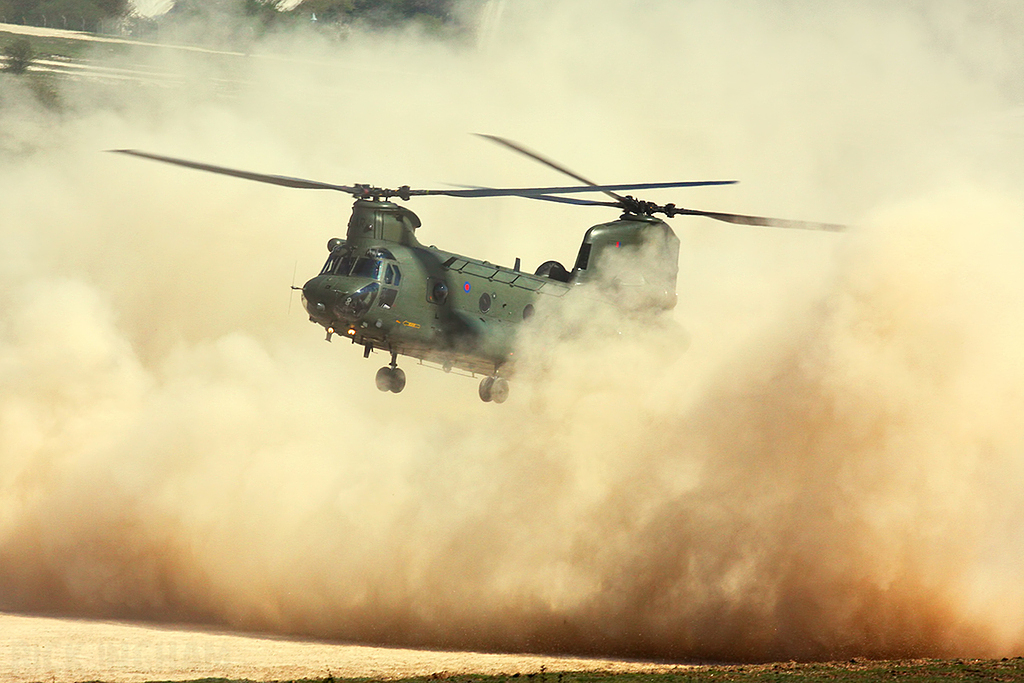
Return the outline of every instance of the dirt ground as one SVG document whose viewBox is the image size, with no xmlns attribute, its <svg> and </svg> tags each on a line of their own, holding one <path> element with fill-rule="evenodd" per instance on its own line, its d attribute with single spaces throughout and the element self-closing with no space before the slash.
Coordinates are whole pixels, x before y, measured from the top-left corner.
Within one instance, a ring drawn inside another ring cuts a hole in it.
<svg viewBox="0 0 1024 683">
<path fill-rule="evenodd" d="M 96 680 L 114 683 L 218 677 L 270 680 L 328 677 L 368 677 L 395 678 L 444 672 L 490 674 L 536 673 L 543 665 L 549 671 L 670 671 L 680 667 L 638 662 L 539 656 L 430 651 L 348 645 L 207 631 L 189 627 L 165 626 L 0 614 L 0 680 L 13 683 L 46 682 L 59 683 Z"/>
</svg>

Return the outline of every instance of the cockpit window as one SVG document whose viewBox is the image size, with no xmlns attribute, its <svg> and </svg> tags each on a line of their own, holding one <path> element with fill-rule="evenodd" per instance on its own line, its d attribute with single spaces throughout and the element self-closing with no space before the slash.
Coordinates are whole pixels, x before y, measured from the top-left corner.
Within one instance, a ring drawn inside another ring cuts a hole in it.
<svg viewBox="0 0 1024 683">
<path fill-rule="evenodd" d="M 336 252 L 329 257 L 322 270 L 320 275 L 348 275 L 352 268 L 355 259 L 351 254 L 342 252 Z"/>
<path fill-rule="evenodd" d="M 384 280 L 385 284 L 397 287 L 401 285 L 401 273 L 399 269 L 396 265 L 388 264 Z"/>
<path fill-rule="evenodd" d="M 368 311 L 379 289 L 379 285 L 374 282 L 365 286 L 348 296 L 345 300 L 343 306 L 343 312 L 345 317 L 351 320 L 360 318 Z"/>
<path fill-rule="evenodd" d="M 340 259 L 333 254 L 327 259 L 327 260 L 321 271 L 320 275 L 332 274 L 337 266 Z"/>
<path fill-rule="evenodd" d="M 392 253 L 388 250 L 383 248 L 372 248 L 366 251 L 366 257 L 373 257 L 382 259 L 395 260 L 395 258 Z"/>
<path fill-rule="evenodd" d="M 375 280 L 379 278 L 381 267 L 381 260 L 364 257 L 357 259 L 350 275 L 370 278 Z"/>
<path fill-rule="evenodd" d="M 397 297 L 398 289 L 384 288 L 381 292 L 379 300 L 379 306 L 383 308 L 388 309 L 392 307 Z"/>
<path fill-rule="evenodd" d="M 394 259 L 387 249 L 370 249 L 362 256 L 357 257 L 350 252 L 337 250 L 329 256 L 321 272 L 322 275 L 355 276 L 378 280 L 383 272 L 382 258 Z M 387 282 L 398 286 L 400 278 L 400 274 L 397 267 L 388 265 L 388 274 L 394 269 L 394 282 Z"/>
</svg>

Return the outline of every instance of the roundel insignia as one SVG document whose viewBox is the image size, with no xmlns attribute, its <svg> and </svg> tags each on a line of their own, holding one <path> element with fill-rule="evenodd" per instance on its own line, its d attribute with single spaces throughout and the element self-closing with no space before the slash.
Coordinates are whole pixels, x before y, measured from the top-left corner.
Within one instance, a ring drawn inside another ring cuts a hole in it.
<svg viewBox="0 0 1024 683">
<path fill-rule="evenodd" d="M 465 292 L 470 292 L 471 290 L 471 286 L 470 282 L 466 281 L 463 287 Z"/>
</svg>

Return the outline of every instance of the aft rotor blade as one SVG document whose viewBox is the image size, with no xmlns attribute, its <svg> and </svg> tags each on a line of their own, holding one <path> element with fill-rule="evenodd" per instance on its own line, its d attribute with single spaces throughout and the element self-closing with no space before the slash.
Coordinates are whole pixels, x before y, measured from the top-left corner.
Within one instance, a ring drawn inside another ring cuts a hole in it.
<svg viewBox="0 0 1024 683">
<path fill-rule="evenodd" d="M 479 136 L 493 141 L 522 154 L 554 169 L 586 185 L 597 188 L 601 186 L 596 183 L 581 176 L 552 160 L 528 149 L 510 140 L 501 137 L 488 134 L 476 134 Z M 624 198 L 612 191 L 606 190 L 599 190 L 618 201 L 622 201 Z"/>
<path fill-rule="evenodd" d="M 154 154 L 137 150 L 127 149 L 109 151 L 138 157 L 208 172 L 287 187 L 303 189 L 323 189 L 339 191 L 354 194 L 358 192 L 357 188 L 292 177 L 256 173 Z"/>
<path fill-rule="evenodd" d="M 755 216 L 685 209 L 675 209 L 672 215 L 690 215 L 707 217 L 716 220 L 737 224 L 754 226 L 841 232 L 847 229 L 846 225 L 802 221 Z"/>
<path fill-rule="evenodd" d="M 508 196 L 531 197 L 546 195 L 597 192 L 609 193 L 613 191 L 632 190 L 646 190 L 670 188 L 726 185 L 734 184 L 738 181 L 690 181 L 604 185 L 522 188 L 498 188 L 476 187 L 454 190 L 413 190 L 411 194 L 441 195 L 463 197 L 487 197 Z"/>
</svg>

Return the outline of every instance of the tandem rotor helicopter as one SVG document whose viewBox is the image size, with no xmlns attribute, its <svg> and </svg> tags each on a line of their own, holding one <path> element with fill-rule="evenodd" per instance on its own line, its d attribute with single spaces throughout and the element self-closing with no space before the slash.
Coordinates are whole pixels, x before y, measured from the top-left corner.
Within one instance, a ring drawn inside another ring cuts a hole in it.
<svg viewBox="0 0 1024 683">
<path fill-rule="evenodd" d="M 638 306 L 658 313 L 675 307 L 679 240 L 666 222 L 655 216 L 701 216 L 734 224 L 841 232 L 846 226 L 689 209 L 670 204 L 660 205 L 619 193 L 630 191 L 733 184 L 737 181 L 695 181 L 599 185 L 510 140 L 490 135 L 481 136 L 567 175 L 580 184 L 560 187 L 435 189 L 383 188 L 359 184 L 349 186 L 245 171 L 127 149 L 110 151 L 209 172 L 292 188 L 334 190 L 355 197 L 345 239 L 333 237 L 328 243 L 329 256 L 320 273 L 301 286 L 302 300 L 310 321 L 325 328 L 327 341 L 339 334 L 362 348 L 366 359 L 376 348 L 390 353 L 390 363 L 377 371 L 375 382 L 379 390 L 400 393 L 407 383 L 404 371 L 397 366 L 400 354 L 438 365 L 447 373 L 456 368 L 482 377 L 478 394 L 484 402 L 504 403 L 508 396 L 515 337 L 521 323 L 530 319 L 540 301 L 563 297 L 576 286 L 617 281 L 614 256 L 630 250 L 645 256 L 640 273 L 629 282 L 630 297 L 606 296 L 613 306 Z M 612 207 L 622 212 L 618 219 L 587 229 L 572 270 L 555 261 L 544 262 L 532 273 L 521 271 L 519 258 L 511 269 L 421 244 L 414 233 L 422 225 L 415 213 L 391 200 L 434 195 L 453 197 L 517 197 L 576 205 Z M 567 196 L 582 193 L 603 193 L 607 199 L 598 200 Z"/>
</svg>

